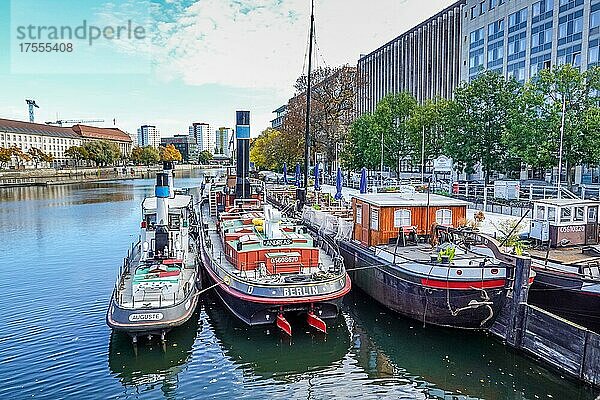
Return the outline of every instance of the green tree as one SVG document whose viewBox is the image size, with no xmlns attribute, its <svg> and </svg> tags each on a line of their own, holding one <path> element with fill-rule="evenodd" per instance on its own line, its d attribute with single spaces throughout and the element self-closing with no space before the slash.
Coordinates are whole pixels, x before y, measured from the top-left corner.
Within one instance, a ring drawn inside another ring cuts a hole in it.
<svg viewBox="0 0 600 400">
<path fill-rule="evenodd" d="M 89 155 L 86 149 L 82 146 L 72 146 L 65 150 L 65 156 L 72 160 L 73 161 L 75 166 L 78 166 L 81 161 L 89 159 Z"/>
<path fill-rule="evenodd" d="M 407 121 L 417 105 L 416 99 L 409 92 L 400 92 L 386 95 L 379 101 L 373 114 L 373 121 L 376 134 L 379 138 L 377 142 L 381 144 L 381 140 L 383 137 L 383 164 L 399 172 L 401 160 L 411 157 L 415 149 L 411 146 Z M 379 159 L 381 160 L 381 148 Z"/>
<path fill-rule="evenodd" d="M 141 153 L 141 157 L 140 159 L 141 163 L 147 166 L 155 164 L 159 162 L 160 160 L 160 155 L 158 150 L 152 146 L 148 145 L 143 147 Z"/>
<path fill-rule="evenodd" d="M 351 124 L 347 138 L 340 156 L 345 169 L 357 170 L 363 167 L 370 169 L 378 169 L 380 158 L 380 148 L 377 144 L 381 142 L 380 135 L 377 134 L 373 114 L 367 113 L 359 117 Z"/>
<path fill-rule="evenodd" d="M 92 141 L 84 144 L 83 146 L 89 155 L 89 159 L 95 162 L 97 166 L 105 166 L 113 164 L 117 160 L 121 158 L 121 152 L 117 144 L 110 142 L 102 140 Z"/>
<path fill-rule="evenodd" d="M 508 171 L 515 168 L 515 158 L 509 155 L 508 148 L 503 140 L 504 135 L 510 122 L 510 118 L 515 115 L 514 109 L 519 95 L 520 86 L 514 78 L 507 79 L 496 73 L 489 71 L 485 71 L 469 82 L 464 82 L 455 91 L 454 102 L 447 107 L 447 121 L 450 133 L 445 137 L 445 149 L 448 156 L 452 157 L 458 168 L 467 172 L 473 172 L 475 165 L 480 162 L 484 173 L 487 184 L 492 171 Z"/>
<path fill-rule="evenodd" d="M 31 161 L 31 157 L 28 153 L 23 152 L 21 148 L 15 145 L 13 145 L 8 149 L 10 152 L 12 157 L 13 155 L 17 160 L 17 165 L 19 166 L 24 165 L 25 162 Z"/>
<path fill-rule="evenodd" d="M 209 151 L 205 150 L 201 152 L 200 151 L 198 162 L 202 165 L 207 165 L 213 158 L 213 156 Z"/>
<path fill-rule="evenodd" d="M 597 92 L 600 88 L 600 69 L 596 67 L 584 72 L 568 64 L 547 70 L 543 70 L 526 85 L 512 125 L 504 138 L 512 152 L 533 168 L 547 169 L 558 165 L 561 126 L 564 106 L 564 127 L 562 156 L 569 186 L 571 182 L 571 170 L 575 165 L 583 163 L 597 164 L 600 160 L 600 137 L 597 130 L 600 127 Z"/>
<path fill-rule="evenodd" d="M 27 152 L 31 159 L 34 163 L 36 169 L 37 169 L 40 162 L 45 162 L 49 163 L 53 161 L 54 157 L 50 154 L 48 154 L 44 152 L 40 149 L 36 147 L 31 147 Z"/>
<path fill-rule="evenodd" d="M 410 147 L 414 149 L 413 155 L 413 159 L 416 164 L 421 164 L 421 156 L 424 140 L 424 152 L 425 160 L 435 158 L 443 154 L 446 140 L 449 134 L 449 119 L 452 114 L 452 107 L 455 105 L 451 101 L 439 97 L 427 100 L 422 104 L 416 106 L 407 122 L 409 134 Z"/>
</svg>

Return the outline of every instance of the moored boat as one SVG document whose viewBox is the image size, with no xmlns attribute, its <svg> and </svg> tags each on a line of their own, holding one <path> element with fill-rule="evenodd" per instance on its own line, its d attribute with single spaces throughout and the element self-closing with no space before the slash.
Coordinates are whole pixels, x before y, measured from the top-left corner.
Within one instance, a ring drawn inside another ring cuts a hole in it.
<svg viewBox="0 0 600 400">
<path fill-rule="evenodd" d="M 429 324 L 456 328 L 479 329 L 489 327 L 498 315 L 510 290 L 513 279 L 515 261 L 513 256 L 504 252 L 497 241 L 492 238 L 469 229 L 453 229 L 466 215 L 466 203 L 455 199 L 421 193 L 357 194 L 352 200 L 353 222 L 333 217 L 337 221 L 331 225 L 338 225 L 338 244 L 355 285 L 384 306 L 403 315 Z M 305 218 L 312 222 L 317 211 L 310 211 Z M 323 223 L 327 222 L 327 216 L 320 216 Z"/>
<path fill-rule="evenodd" d="M 172 163 L 165 163 L 165 170 L 157 174 L 155 196 L 145 198 L 142 204 L 142 215 L 140 239 L 137 243 L 133 244 L 122 266 L 112 294 L 106 317 L 107 323 L 113 330 L 128 333 L 136 343 L 138 336 L 149 336 L 158 335 L 164 340 L 166 334 L 169 330 L 186 322 L 192 315 L 196 307 L 198 299 L 199 272 L 197 266 L 197 224 L 192 195 L 177 192 L 173 187 Z"/>
<path fill-rule="evenodd" d="M 209 283 L 215 287 L 217 295 L 233 314 L 248 325 L 259 325 L 274 324 L 290 336 L 293 328 L 287 318 L 292 314 L 301 316 L 315 329 L 326 332 L 327 326 L 325 320 L 338 316 L 340 299 L 350 290 L 351 284 L 341 257 L 333 246 L 312 236 L 307 229 L 295 220 L 284 218 L 279 211 L 262 202 L 263 190 L 262 182 L 252 182 L 246 175 L 248 159 L 238 150 L 246 148 L 239 125 L 236 129 L 238 140 L 237 176 L 226 176 L 210 185 L 209 200 L 201 206 L 201 242 L 204 271 Z M 248 117 L 240 116 L 238 111 L 238 121 L 248 121 Z"/>
</svg>

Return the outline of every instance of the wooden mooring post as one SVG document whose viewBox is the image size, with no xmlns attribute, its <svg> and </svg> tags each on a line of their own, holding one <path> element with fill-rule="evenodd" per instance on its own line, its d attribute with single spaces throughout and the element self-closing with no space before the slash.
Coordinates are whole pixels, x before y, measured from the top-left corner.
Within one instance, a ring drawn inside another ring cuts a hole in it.
<svg viewBox="0 0 600 400">
<path fill-rule="evenodd" d="M 600 387 L 600 335 L 574 323 L 533 305 L 527 304 L 529 275 L 531 268 L 531 258 L 515 256 L 514 285 L 500 314 L 489 330 L 492 334 L 500 338 L 509 346 L 519 350 L 547 365 L 563 373 L 592 385 Z"/>
</svg>

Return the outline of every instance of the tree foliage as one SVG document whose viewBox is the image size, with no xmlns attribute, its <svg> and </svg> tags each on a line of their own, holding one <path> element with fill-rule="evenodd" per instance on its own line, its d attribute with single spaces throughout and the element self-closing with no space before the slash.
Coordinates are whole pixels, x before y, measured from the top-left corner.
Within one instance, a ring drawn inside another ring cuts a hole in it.
<svg viewBox="0 0 600 400">
<path fill-rule="evenodd" d="M 469 82 L 462 83 L 455 91 L 454 103 L 451 107 L 450 113 L 451 118 L 446 119 L 450 133 L 445 138 L 445 145 L 448 155 L 452 157 L 458 168 L 467 172 L 472 172 L 475 165 L 479 162 L 484 172 L 486 181 L 489 181 L 489 176 L 492 171 L 506 171 L 515 168 L 515 159 L 508 151 L 508 147 L 503 140 L 507 127 L 510 123 L 509 119 L 515 115 L 514 107 L 517 103 L 520 87 L 517 81 L 512 78 L 508 80 L 495 72 L 485 71 Z"/>
<path fill-rule="evenodd" d="M 121 152 L 118 145 L 116 143 L 103 140 L 99 140 L 95 141 L 91 141 L 83 145 L 88 154 L 88 158 L 92 161 L 96 163 L 97 166 L 105 166 L 110 165 L 116 161 L 121 158 Z"/>
<path fill-rule="evenodd" d="M 421 156 L 424 140 L 424 155 L 426 160 L 436 158 L 445 153 L 445 149 L 446 140 L 449 134 L 451 120 L 455 112 L 455 103 L 439 97 L 434 99 L 428 99 L 422 104 L 415 107 L 407 123 L 408 133 L 408 139 L 413 150 L 413 162 L 417 164 L 421 164 Z"/>
<path fill-rule="evenodd" d="M 172 144 L 168 144 L 167 146 L 163 147 L 161 146 L 159 150 L 160 156 L 160 160 L 163 161 L 182 161 L 182 156 L 178 149 Z"/>
<path fill-rule="evenodd" d="M 335 158 L 335 146 L 331 144 L 344 142 L 351 124 L 355 116 L 356 89 L 361 84 L 361 80 L 354 67 L 344 66 L 319 68 L 311 73 L 311 97 L 309 141 L 311 154 L 320 153 L 324 155 L 326 160 L 332 162 Z M 288 102 L 288 110 L 281 129 L 283 134 L 282 140 L 291 145 L 303 149 L 304 144 L 306 120 L 306 94 L 308 81 L 307 76 L 303 75 L 298 78 L 295 85 L 296 95 Z M 299 159 L 303 159 L 303 151 Z M 294 163 L 299 160 L 295 158 Z"/>
<path fill-rule="evenodd" d="M 250 159 L 258 169 L 265 170 L 280 170 L 284 162 L 289 166 L 302 161 L 304 152 L 303 143 L 295 137 L 287 133 L 271 128 L 267 128 L 251 143 L 250 150 Z"/>
<path fill-rule="evenodd" d="M 600 125 L 597 92 L 600 88 L 600 69 L 596 67 L 584 72 L 568 64 L 547 70 L 543 70 L 524 87 L 523 95 L 519 100 L 515 119 L 505 138 L 511 152 L 518 156 L 528 165 L 539 168 L 551 168 L 558 165 L 561 126 L 564 106 L 564 133 L 562 157 L 568 171 L 577 164 L 585 163 L 596 164 L 600 161 L 600 138 L 598 129 Z M 569 183 L 571 174 L 567 173 Z"/>
<path fill-rule="evenodd" d="M 132 149 L 130 159 L 134 164 L 139 165 L 145 165 L 147 166 L 158 163 L 160 160 L 160 155 L 158 150 L 152 146 L 137 147 L 137 146 Z"/>
<path fill-rule="evenodd" d="M 0 166 L 4 167 L 11 161 L 12 157 L 12 153 L 10 149 L 2 147 L 0 147 Z"/>
<path fill-rule="evenodd" d="M 89 159 L 89 154 L 84 146 L 72 146 L 65 150 L 65 151 L 64 155 L 70 159 L 74 161 L 75 165 L 79 165 L 81 161 Z"/>
<path fill-rule="evenodd" d="M 40 149 L 36 147 L 31 147 L 27 152 L 27 153 L 32 161 L 34 162 L 35 168 L 37 168 L 40 162 L 44 162 L 49 163 L 53 161 L 54 157 L 50 154 L 48 154 L 44 152 Z"/>
<path fill-rule="evenodd" d="M 198 160 L 199 164 L 203 165 L 207 165 L 213 158 L 213 154 L 206 150 L 203 151 L 199 153 L 199 158 Z"/>
<path fill-rule="evenodd" d="M 21 148 L 15 145 L 13 145 L 8 149 L 10 152 L 11 156 L 16 158 L 17 162 L 17 165 L 22 165 L 26 162 L 31 161 L 31 157 L 28 153 L 23 152 Z"/>
</svg>

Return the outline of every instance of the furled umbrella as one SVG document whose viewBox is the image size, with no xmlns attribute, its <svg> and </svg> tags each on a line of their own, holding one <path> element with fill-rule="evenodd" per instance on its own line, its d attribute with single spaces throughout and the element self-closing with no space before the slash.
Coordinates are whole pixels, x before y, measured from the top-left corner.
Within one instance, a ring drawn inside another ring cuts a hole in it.
<svg viewBox="0 0 600 400">
<path fill-rule="evenodd" d="M 317 163 L 314 168 L 314 187 L 315 191 L 319 191 L 320 190 L 319 177 L 319 164 Z"/>
<path fill-rule="evenodd" d="M 359 189 L 361 194 L 367 193 L 367 178 L 366 169 L 364 166 L 361 170 L 360 185 Z"/>
<path fill-rule="evenodd" d="M 287 170 L 287 165 L 285 162 L 283 165 L 283 183 L 286 185 L 288 185 Z"/>
<path fill-rule="evenodd" d="M 301 175 L 300 166 L 298 162 L 296 165 L 295 174 L 296 187 L 301 187 Z"/>
<path fill-rule="evenodd" d="M 343 178 L 341 169 L 338 167 L 337 171 L 336 180 L 336 189 L 337 189 L 336 193 L 334 197 L 335 200 L 340 200 L 343 198 L 342 191 Z"/>
</svg>

